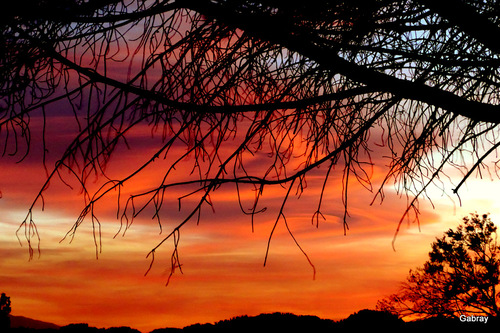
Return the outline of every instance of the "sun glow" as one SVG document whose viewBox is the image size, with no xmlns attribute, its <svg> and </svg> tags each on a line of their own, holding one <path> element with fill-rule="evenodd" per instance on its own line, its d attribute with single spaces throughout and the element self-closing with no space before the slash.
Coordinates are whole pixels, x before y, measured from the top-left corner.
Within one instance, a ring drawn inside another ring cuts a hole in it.
<svg viewBox="0 0 500 333">
<path fill-rule="evenodd" d="M 341 184 L 334 181 L 325 198 L 324 219 L 317 225 L 311 221 L 318 200 L 312 189 L 319 186 L 321 178 L 310 177 L 307 190 L 300 198 L 291 198 L 286 210 L 287 226 L 279 218 L 271 240 L 270 235 L 277 220 L 276 213 L 283 191 L 266 191 L 261 202 L 268 208 L 265 213 L 257 215 L 252 227 L 250 217 L 241 214 L 239 205 L 234 202 L 235 189 L 228 186 L 214 192 L 212 197 L 214 210 L 205 210 L 200 224 L 190 223 L 182 231 L 179 246 L 182 274 L 177 270 L 168 287 L 164 286 L 168 278 L 170 266 L 171 242 L 160 250 L 152 270 L 144 277 L 150 263 L 146 256 L 150 249 L 167 234 L 178 216 L 177 207 L 166 205 L 161 234 L 158 224 L 146 215 L 137 217 L 125 235 L 116 216 L 117 203 L 114 197 L 104 201 L 100 209 L 102 229 L 97 261 L 92 225 L 87 222 L 81 225 L 72 241 L 60 241 L 71 226 L 83 201 L 78 194 L 61 184 L 52 184 L 46 195 L 46 211 L 36 213 L 41 249 L 40 256 L 28 262 L 26 250 L 20 247 L 15 234 L 36 184 L 35 171 L 43 178 L 43 171 L 34 162 L 21 169 L 12 164 L 4 174 L 16 175 L 3 178 L 2 192 L 10 195 L 0 201 L 4 215 L 0 222 L 2 242 L 2 273 L 0 283 L 13 300 L 13 314 L 30 316 L 63 325 L 72 322 L 86 322 L 96 326 L 128 325 L 146 331 L 161 327 L 180 327 L 198 322 L 211 322 L 238 315 L 277 311 L 316 315 L 327 318 L 340 319 L 362 308 L 373 308 L 377 300 L 394 291 L 406 275 L 408 269 L 422 264 L 434 238 L 472 211 L 490 212 L 494 221 L 499 214 L 493 195 L 498 182 L 470 181 L 466 193 L 461 194 L 461 206 L 435 193 L 434 210 L 428 203 L 422 202 L 420 225 L 404 223 L 392 248 L 396 225 L 407 202 L 388 189 L 383 203 L 370 205 L 373 194 L 360 185 L 351 185 L 349 228 L 345 236 L 342 224 L 343 207 L 339 194 Z M 290 236 L 291 231 L 316 268 L 315 281 L 311 267 Z M 153 170 L 134 186 L 146 187 L 155 182 Z M 110 168 L 126 167 L 127 156 L 124 151 Z M 264 268 L 263 266 L 268 241 L 270 251 Z M 253 198 L 251 192 L 246 192 L 244 200 Z M 376 168 L 372 180 L 380 179 Z M 169 194 L 173 197 L 180 195 L 174 191 Z"/>
</svg>

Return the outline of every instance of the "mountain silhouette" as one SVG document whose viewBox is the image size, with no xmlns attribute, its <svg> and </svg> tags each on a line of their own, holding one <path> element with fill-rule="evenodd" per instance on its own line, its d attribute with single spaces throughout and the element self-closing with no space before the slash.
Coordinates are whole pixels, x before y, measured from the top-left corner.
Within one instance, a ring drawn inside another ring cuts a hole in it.
<svg viewBox="0 0 500 333">
<path fill-rule="evenodd" d="M 60 327 L 61 326 L 55 324 L 38 320 L 22 316 L 19 316 L 9 315 L 12 329 L 13 328 L 19 328 L 21 327 L 35 329 L 59 329 Z"/>
</svg>

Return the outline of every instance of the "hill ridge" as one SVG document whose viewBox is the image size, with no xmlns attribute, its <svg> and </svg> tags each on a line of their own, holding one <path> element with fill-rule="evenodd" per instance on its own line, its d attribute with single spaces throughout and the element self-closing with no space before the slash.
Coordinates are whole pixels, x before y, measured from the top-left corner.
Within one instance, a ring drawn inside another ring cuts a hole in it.
<svg viewBox="0 0 500 333">
<path fill-rule="evenodd" d="M 24 327 L 22 328 L 41 329 L 59 329 L 60 327 L 59 325 L 52 323 L 22 316 L 13 315 L 9 315 L 11 323 L 11 328 L 17 328 Z"/>
</svg>

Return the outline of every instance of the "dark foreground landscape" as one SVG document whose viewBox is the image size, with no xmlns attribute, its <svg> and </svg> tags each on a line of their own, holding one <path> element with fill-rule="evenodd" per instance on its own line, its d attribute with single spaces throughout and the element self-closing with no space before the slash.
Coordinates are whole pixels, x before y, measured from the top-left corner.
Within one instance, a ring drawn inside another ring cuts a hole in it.
<svg viewBox="0 0 500 333">
<path fill-rule="evenodd" d="M 300 316 L 288 313 L 282 313 L 262 314 L 254 317 L 242 316 L 214 323 L 196 324 L 180 328 L 164 328 L 154 329 L 151 333 L 195 333 L 264 332 L 312 332 L 316 333 L 331 332 L 372 332 L 382 329 L 382 332 L 424 332 L 428 331 L 435 332 L 500 332 L 500 322 L 494 318 L 489 318 L 487 323 L 473 322 L 462 322 L 458 319 L 435 318 L 410 322 L 405 322 L 390 314 L 383 312 L 371 310 L 361 310 L 345 319 L 337 321 L 311 316 Z M 11 332 L 56 333 L 80 332 L 85 333 L 141 333 L 137 330 L 129 327 L 96 328 L 82 323 L 59 327 L 55 325 L 27 319 L 21 320 L 13 317 Z"/>
</svg>

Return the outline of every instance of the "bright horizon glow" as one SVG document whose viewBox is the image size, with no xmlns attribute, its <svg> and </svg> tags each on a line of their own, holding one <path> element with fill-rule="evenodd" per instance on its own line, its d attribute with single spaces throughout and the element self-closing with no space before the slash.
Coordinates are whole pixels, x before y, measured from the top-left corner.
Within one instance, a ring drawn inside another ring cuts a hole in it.
<svg viewBox="0 0 500 333">
<path fill-rule="evenodd" d="M 60 241 L 74 222 L 82 206 L 82 199 L 76 191 L 54 181 L 46 194 L 44 213 L 35 208 L 35 216 L 41 239 L 41 255 L 28 262 L 27 246 L 20 247 L 15 233 L 44 177 L 44 170 L 36 163 L 36 156 L 22 164 L 4 163 L 1 181 L 2 197 L 0 207 L 4 213 L 0 220 L 1 290 L 11 297 L 13 314 L 64 325 L 83 322 L 96 327 L 129 326 L 145 332 L 164 327 L 182 327 L 197 323 L 213 322 L 237 316 L 274 312 L 288 312 L 337 320 L 366 308 L 375 309 L 376 301 L 397 291 L 399 283 L 403 282 L 409 269 L 424 264 L 432 241 L 471 212 L 490 213 L 494 223 L 500 216 L 493 194 L 499 182 L 471 179 L 460 193 L 462 207 L 436 190 L 430 190 L 435 209 L 427 201 L 421 200 L 420 226 L 404 222 L 392 248 L 392 243 L 398 220 L 404 211 L 406 200 L 387 187 L 384 203 L 369 205 L 374 194 L 355 184 L 351 185 L 349 229 L 345 236 L 342 222 L 343 208 L 338 187 L 333 186 L 325 201 L 323 212 L 326 218 L 317 228 L 310 222 L 318 201 L 313 191 L 306 191 L 300 199 L 290 198 L 286 210 L 288 223 L 298 241 L 317 269 L 314 281 L 313 270 L 280 221 L 272 239 L 266 267 L 263 266 L 268 238 L 273 226 L 279 201 L 278 191 L 266 191 L 262 200 L 268 207 L 267 212 L 256 218 L 253 233 L 249 216 L 242 215 L 234 198 L 234 187 L 226 186 L 213 195 L 215 214 L 206 208 L 200 226 L 192 222 L 183 228 L 179 248 L 183 274 L 177 271 L 166 288 L 170 266 L 171 242 L 157 251 L 154 267 L 148 275 L 144 275 L 151 261 L 145 255 L 169 232 L 179 215 L 165 208 L 164 231 L 160 235 L 157 223 L 146 215 L 139 217 L 124 236 L 116 219 L 116 201 L 111 197 L 100 207 L 102 227 L 102 250 L 97 260 L 91 225 L 87 222 L 80 227 L 73 241 Z M 123 153 L 117 156 L 111 168 L 126 167 L 127 155 Z M 143 187 L 153 182 L 153 171 L 140 181 Z M 375 185 L 383 171 L 376 167 L 373 177 Z M 317 185 L 315 176 L 311 176 L 308 183 L 312 189 Z"/>
</svg>

